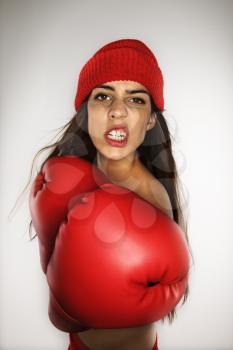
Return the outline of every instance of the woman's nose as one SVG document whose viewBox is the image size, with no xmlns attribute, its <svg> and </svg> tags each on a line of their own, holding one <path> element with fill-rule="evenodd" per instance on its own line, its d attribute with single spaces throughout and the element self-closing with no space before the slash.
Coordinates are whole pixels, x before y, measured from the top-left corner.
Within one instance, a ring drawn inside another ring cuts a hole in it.
<svg viewBox="0 0 233 350">
<path fill-rule="evenodd" d="M 109 117 L 112 118 L 125 118 L 127 115 L 127 111 L 123 101 L 117 100 L 115 100 L 112 105 L 110 110 L 109 111 Z"/>
</svg>

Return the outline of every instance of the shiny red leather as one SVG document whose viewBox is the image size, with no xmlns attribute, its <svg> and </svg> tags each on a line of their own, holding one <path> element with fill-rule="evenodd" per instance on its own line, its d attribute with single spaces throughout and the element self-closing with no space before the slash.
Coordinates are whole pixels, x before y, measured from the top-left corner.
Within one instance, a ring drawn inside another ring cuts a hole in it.
<svg viewBox="0 0 233 350">
<path fill-rule="evenodd" d="M 29 206 L 32 222 L 38 237 L 41 266 L 44 273 L 47 274 L 47 267 L 54 249 L 54 246 L 61 223 L 65 221 L 69 210 L 72 206 L 77 196 L 81 192 L 90 191 L 97 188 L 101 184 L 106 182 L 107 180 L 103 173 L 83 159 L 71 155 L 62 157 L 54 157 L 47 160 L 43 167 L 41 172 L 37 175 L 32 185 L 29 198 Z M 50 289 L 48 312 L 49 317 L 54 326 L 63 331 L 68 332 L 77 332 L 89 329 L 90 327 L 80 324 L 79 320 L 72 318 L 72 316 L 67 314 Z"/>
<path fill-rule="evenodd" d="M 172 219 L 133 192 L 119 186 L 109 183 L 102 173 L 95 169 L 98 176 L 93 176 L 94 166 L 74 156 L 53 158 L 45 164 L 43 171 L 36 180 L 30 198 L 30 207 L 33 224 L 38 235 L 43 270 L 46 274 L 51 293 L 50 300 L 50 319 L 56 327 L 68 332 L 76 332 L 90 328 L 120 328 L 138 326 L 161 319 L 174 308 L 183 296 L 188 282 L 189 260 L 189 252 L 183 231 Z M 83 176 L 77 176 L 80 170 Z"/>
</svg>

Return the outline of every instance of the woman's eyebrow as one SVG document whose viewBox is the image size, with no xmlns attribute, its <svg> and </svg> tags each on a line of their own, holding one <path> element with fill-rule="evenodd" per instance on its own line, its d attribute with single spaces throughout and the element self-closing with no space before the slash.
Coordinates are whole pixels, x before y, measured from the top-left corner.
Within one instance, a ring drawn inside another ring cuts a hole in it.
<svg viewBox="0 0 233 350">
<path fill-rule="evenodd" d="M 150 94 L 145 90 L 141 89 L 136 89 L 138 90 L 126 90 L 124 91 L 128 94 L 140 93 L 144 93 L 148 95 Z M 94 88 L 101 88 L 109 90 L 115 91 L 114 87 L 107 85 L 98 85 Z"/>
</svg>

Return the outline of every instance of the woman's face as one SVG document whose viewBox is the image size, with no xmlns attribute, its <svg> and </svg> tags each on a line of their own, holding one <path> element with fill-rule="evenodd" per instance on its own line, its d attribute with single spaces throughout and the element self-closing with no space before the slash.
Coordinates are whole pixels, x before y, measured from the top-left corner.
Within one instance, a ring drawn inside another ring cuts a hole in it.
<svg viewBox="0 0 233 350">
<path fill-rule="evenodd" d="M 118 160 L 135 154 L 135 150 L 140 146 L 144 139 L 146 131 L 152 128 L 155 124 L 156 118 L 154 113 L 151 114 L 151 104 L 148 90 L 142 84 L 132 81 L 120 81 L 109 82 L 99 85 L 93 89 L 89 98 L 87 106 L 88 110 L 88 131 L 93 143 L 100 155 L 110 159 Z M 123 127 L 117 131 L 112 131 L 109 136 L 109 129 Z"/>
</svg>

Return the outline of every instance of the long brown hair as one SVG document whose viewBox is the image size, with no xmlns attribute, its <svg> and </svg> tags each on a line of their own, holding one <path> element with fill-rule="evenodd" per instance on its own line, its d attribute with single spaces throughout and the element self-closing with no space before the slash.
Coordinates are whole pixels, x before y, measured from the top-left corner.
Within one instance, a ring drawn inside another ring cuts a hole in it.
<svg viewBox="0 0 233 350">
<path fill-rule="evenodd" d="M 154 103 L 153 99 L 150 96 L 151 106 L 151 112 L 156 113 L 157 121 L 154 127 L 147 132 L 144 140 L 137 150 L 139 158 L 145 167 L 160 181 L 167 191 L 171 202 L 174 220 L 182 229 L 185 235 L 191 256 L 192 255 L 188 238 L 187 220 L 185 220 L 184 213 L 186 202 L 182 202 L 182 188 L 176 166 L 172 151 L 171 136 L 164 116 Z M 81 106 L 68 123 L 63 126 L 57 136 L 57 141 L 44 147 L 37 152 L 33 159 L 29 180 L 23 191 L 27 189 L 31 181 L 34 164 L 37 157 L 44 151 L 51 150 L 49 154 L 41 164 L 37 174 L 41 171 L 44 164 L 48 159 L 56 156 L 73 155 L 83 158 L 92 163 L 96 164 L 97 151 L 89 135 L 87 125 L 88 115 L 87 108 L 87 104 L 90 94 L 83 102 Z M 167 315 L 161 319 L 163 323 L 167 317 L 170 324 L 172 323 L 176 315 L 176 307 Z M 182 306 L 186 301 L 189 294 L 189 285 L 188 285 L 183 296 Z M 37 236 L 37 233 L 32 238 L 32 219 L 29 224 L 29 235 L 31 241 Z M 59 133 L 62 134 L 58 137 Z"/>
</svg>

